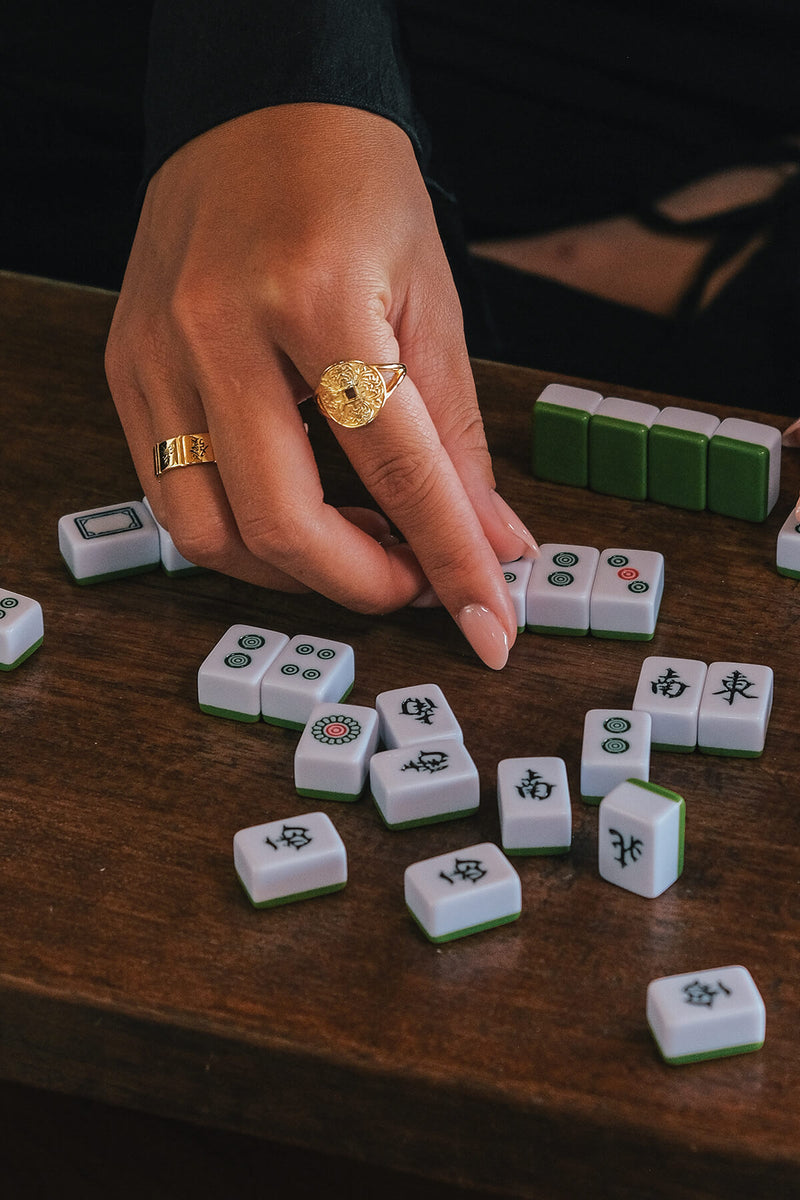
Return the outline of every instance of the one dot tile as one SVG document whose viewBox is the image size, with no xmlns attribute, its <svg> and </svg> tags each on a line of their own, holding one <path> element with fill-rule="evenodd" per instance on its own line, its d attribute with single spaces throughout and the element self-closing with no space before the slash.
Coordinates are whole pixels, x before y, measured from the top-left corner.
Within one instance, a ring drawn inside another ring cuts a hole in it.
<svg viewBox="0 0 800 1200">
<path fill-rule="evenodd" d="M 482 843 L 415 863 L 406 869 L 404 882 L 406 905 L 410 914 L 427 938 L 434 943 L 442 943 L 512 922 L 521 915 L 521 884 L 517 872 L 499 848 L 492 843 Z"/>
<path fill-rule="evenodd" d="M 648 441 L 649 431 L 660 410 L 656 406 L 641 402 L 613 397 L 606 397 L 591 417 L 589 432 L 589 487 L 595 492 L 636 500 L 646 500 L 648 481 Z"/>
<path fill-rule="evenodd" d="M 237 874 L 252 904 L 258 908 L 266 908 L 324 895 L 342 889 L 347 881 L 347 858 L 344 844 L 329 817 L 322 812 L 314 812 L 284 820 L 278 820 L 240 830 L 235 835 L 233 841 L 234 864 Z"/>
<path fill-rule="evenodd" d="M 285 647 L 264 673 L 261 686 L 261 711 L 264 721 L 278 726 L 300 730 L 305 726 L 316 704 L 332 701 L 340 702 L 346 699 L 354 685 L 354 657 L 352 646 L 325 638 L 296 635 Z"/>
<path fill-rule="evenodd" d="M 160 565 L 159 533 L 156 523 L 142 502 L 138 500 L 65 515 L 58 521 L 58 539 L 60 552 L 73 579 L 82 586 L 153 570 Z"/>
<path fill-rule="evenodd" d="M 613 548 L 602 551 L 600 556 L 590 599 L 590 629 L 594 637 L 634 640 L 651 640 L 655 632 L 664 586 L 664 558 L 659 552 Z"/>
<path fill-rule="evenodd" d="M 589 420 L 602 401 L 601 394 L 592 390 L 561 384 L 549 384 L 542 391 L 532 410 L 532 473 L 540 479 L 581 487 L 588 486 L 589 470 Z"/>
<path fill-rule="evenodd" d="M 363 706 L 341 704 L 333 705 L 322 703 L 313 709 L 296 748 L 294 760 L 294 775 L 296 791 L 302 796 L 339 801 L 356 801 L 360 796 L 366 783 L 370 760 L 378 744 L 378 715 L 375 709 Z"/>
<path fill-rule="evenodd" d="M 17 668 L 41 646 L 44 634 L 43 611 L 38 601 L 26 596 L 0 588 L 0 671 L 10 671 Z"/>
<path fill-rule="evenodd" d="M 526 593 L 534 559 L 530 557 L 524 557 L 514 561 L 501 564 L 511 601 L 515 611 L 518 632 L 522 632 L 526 625 Z"/>
<path fill-rule="evenodd" d="M 159 538 L 159 550 L 162 567 L 165 573 L 171 577 L 191 576 L 204 572 L 204 568 L 199 567 L 188 560 L 178 551 L 170 534 L 158 521 L 153 512 L 148 500 L 145 496 L 142 502 L 157 526 Z"/>
<path fill-rule="evenodd" d="M 767 425 L 738 418 L 725 418 L 710 441 L 708 464 L 708 508 L 716 513 L 757 522 L 765 520 L 777 501 L 780 488 L 781 436 L 779 429 Z"/>
<path fill-rule="evenodd" d="M 531 632 L 569 636 L 585 636 L 589 632 L 591 595 L 599 558 L 599 551 L 593 547 L 546 543 L 540 547 L 540 555 L 533 563 L 526 593 L 526 627 Z"/>
<path fill-rule="evenodd" d="M 207 714 L 246 722 L 257 722 L 261 715 L 261 683 L 266 670 L 289 641 L 288 636 L 279 632 L 238 623 L 227 630 L 209 653 L 198 670 L 197 683 L 199 708 Z"/>
<path fill-rule="evenodd" d="M 763 752 L 768 723 L 772 707 L 774 678 L 772 669 L 763 665 L 734 662 L 714 662 L 709 665 L 698 714 L 698 747 L 703 753 L 739 757 L 757 757 Z"/>
<path fill-rule="evenodd" d="M 572 817 L 568 779 L 564 760 L 557 757 L 519 757 L 503 760 L 498 764 L 497 789 L 502 848 L 509 855 L 554 855 L 566 853 L 570 849 L 572 838 Z"/>
<path fill-rule="evenodd" d="M 372 757 L 370 765 L 370 790 L 378 811 L 388 828 L 398 830 L 465 817 L 477 811 L 480 801 L 480 785 L 478 772 L 474 762 L 461 741 L 456 738 L 441 738 L 395 749 L 382 751 Z"/>
<path fill-rule="evenodd" d="M 648 712 L 628 710 L 596 709 L 587 712 L 584 721 L 580 782 L 581 797 L 586 803 L 598 804 L 615 786 L 631 777 L 644 781 L 649 781 L 651 740 L 651 718 Z"/>
<path fill-rule="evenodd" d="M 667 407 L 658 414 L 650 428 L 648 447 L 648 498 L 654 501 L 694 511 L 704 511 L 707 501 L 708 445 L 720 422 L 718 418 L 709 414 L 677 407 Z"/>
<path fill-rule="evenodd" d="M 765 1039 L 766 1013 L 764 1002 L 750 972 L 744 966 L 735 965 L 673 975 L 654 980 L 647 986 L 646 1019 L 662 1057 L 672 1066 L 755 1051 L 761 1048 Z"/>
<path fill-rule="evenodd" d="M 434 738 L 453 737 L 463 740 L 461 727 L 441 688 L 435 684 L 430 683 L 389 690 L 378 694 L 375 705 L 379 716 L 381 741 L 387 749 L 414 745 Z"/>
<path fill-rule="evenodd" d="M 779 532 L 776 547 L 776 568 L 778 573 L 789 578 L 800 579 L 800 523 L 794 509 L 791 510 Z"/>
<path fill-rule="evenodd" d="M 666 656 L 652 656 L 643 661 L 632 707 L 637 711 L 649 711 L 652 721 L 652 736 L 651 749 L 659 751 L 690 752 L 696 749 L 699 707 L 708 667 L 703 661 Z"/>
<path fill-rule="evenodd" d="M 631 778 L 613 788 L 600 803 L 598 821 L 598 869 L 602 878 L 622 888 L 647 898 L 653 898 L 661 894 L 677 880 L 683 869 L 684 857 L 685 802 L 679 794 L 649 782 Z"/>
</svg>

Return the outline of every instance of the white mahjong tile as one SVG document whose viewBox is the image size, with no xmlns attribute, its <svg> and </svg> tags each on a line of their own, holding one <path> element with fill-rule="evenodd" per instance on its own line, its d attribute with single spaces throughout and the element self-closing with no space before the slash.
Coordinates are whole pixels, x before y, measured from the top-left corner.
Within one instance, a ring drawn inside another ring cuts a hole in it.
<svg viewBox="0 0 800 1200">
<path fill-rule="evenodd" d="M 160 564 L 160 550 L 157 524 L 142 502 L 137 500 L 65 515 L 58 521 L 58 539 L 60 552 L 73 578 L 80 584 L 84 585 L 152 570 Z"/>
<path fill-rule="evenodd" d="M 526 594 L 534 558 L 525 556 L 513 561 L 501 564 L 508 590 L 515 611 L 518 632 L 522 632 L 526 625 Z"/>
<path fill-rule="evenodd" d="M 289 637 L 281 632 L 240 624 L 229 627 L 199 667 L 197 679 L 198 701 L 201 710 L 211 715 L 252 722 L 259 721 L 261 714 L 261 684 L 264 673 L 280 652 L 289 642 Z"/>
<path fill-rule="evenodd" d="M 685 805 L 683 798 L 673 791 L 639 779 L 628 779 L 611 790 L 600 802 L 598 818 L 598 869 L 602 878 L 642 897 L 655 898 L 675 882 L 683 870 L 684 853 Z"/>
<path fill-rule="evenodd" d="M 155 522 L 158 530 L 161 565 L 168 576 L 182 576 L 200 573 L 203 569 L 190 562 L 178 551 L 170 534 L 158 521 L 153 512 L 148 500 L 145 496 L 142 502 Z"/>
<path fill-rule="evenodd" d="M 356 801 L 363 791 L 368 773 L 370 760 L 377 747 L 379 734 L 378 715 L 375 709 L 363 706 L 323 703 L 313 709 L 297 745 L 294 760 L 294 778 L 297 792 L 303 796 L 343 801 Z"/>
<path fill-rule="evenodd" d="M 591 596 L 590 611 L 590 627 L 592 636 L 636 640 L 651 640 L 654 634 L 664 587 L 664 557 L 660 552 L 612 548 L 604 550 L 600 556 Z"/>
<path fill-rule="evenodd" d="M 667 656 L 653 656 L 643 660 L 632 708 L 649 712 L 652 719 L 652 750 L 687 752 L 695 749 L 697 742 L 698 712 L 707 670 L 705 662 Z"/>
<path fill-rule="evenodd" d="M 765 1041 L 766 1012 L 764 1002 L 749 971 L 739 964 L 719 968 L 677 974 L 653 980 L 648 985 L 646 999 L 646 1019 L 662 1057 L 673 1066 L 759 1050 Z"/>
<path fill-rule="evenodd" d="M 800 523 L 794 508 L 787 517 L 778 534 L 776 548 L 776 568 L 779 574 L 792 578 L 800 579 Z"/>
<path fill-rule="evenodd" d="M 698 720 L 698 748 L 705 753 L 742 757 L 757 757 L 762 753 L 773 700 L 773 670 L 767 666 L 737 662 L 714 662 L 709 665 L 700 705 Z"/>
<path fill-rule="evenodd" d="M 582 748 L 580 787 L 582 799 L 588 803 L 597 803 L 618 784 L 629 778 L 647 781 L 649 777 L 652 720 L 648 712 L 628 710 L 595 709 L 587 712 L 585 717 Z"/>
<path fill-rule="evenodd" d="M 37 650 L 42 643 L 44 631 L 42 608 L 38 601 L 20 594 L 0 588 L 0 670 L 9 671 L 17 667 Z"/>
<path fill-rule="evenodd" d="M 401 829 L 463 817 L 476 812 L 480 801 L 480 786 L 477 768 L 460 740 L 454 737 L 444 737 L 412 745 L 383 751 L 373 756 L 370 765 L 370 789 L 377 808 L 388 828 Z"/>
<path fill-rule="evenodd" d="M 454 737 L 463 740 L 461 727 L 440 687 L 435 684 L 421 684 L 382 692 L 377 696 L 376 705 L 379 717 L 381 742 L 388 749 L 411 745 L 428 740 L 432 737 Z"/>
<path fill-rule="evenodd" d="M 347 858 L 344 844 L 329 817 L 322 812 L 312 812 L 285 820 L 278 820 L 240 830 L 235 835 L 233 841 L 234 863 L 237 875 L 254 907 L 271 907 L 340 890 L 347 883 Z"/>
<path fill-rule="evenodd" d="M 498 765 L 497 788 L 502 847 L 508 855 L 537 855 L 560 854 L 569 851 L 572 839 L 572 820 L 569 787 L 565 763 L 560 757 L 529 757 L 503 759 Z"/>
<path fill-rule="evenodd" d="M 406 869 L 404 881 L 406 907 L 429 941 L 437 943 L 451 940 L 515 921 L 521 914 L 521 884 L 517 872 L 499 848 L 492 843 L 482 843 L 415 863 Z"/>
<path fill-rule="evenodd" d="M 329 701 L 341 702 L 349 695 L 354 683 L 354 655 L 351 645 L 315 636 L 297 635 L 293 637 L 267 669 L 262 679 L 261 690 L 261 711 L 263 719 L 271 724 L 296 729 L 303 729 L 316 704 Z"/>
<path fill-rule="evenodd" d="M 590 599 L 600 552 L 594 547 L 547 543 L 540 546 L 540 555 L 533 563 L 526 594 L 526 623 L 528 630 L 540 633 L 581 636 L 588 634 L 590 623 Z"/>
</svg>

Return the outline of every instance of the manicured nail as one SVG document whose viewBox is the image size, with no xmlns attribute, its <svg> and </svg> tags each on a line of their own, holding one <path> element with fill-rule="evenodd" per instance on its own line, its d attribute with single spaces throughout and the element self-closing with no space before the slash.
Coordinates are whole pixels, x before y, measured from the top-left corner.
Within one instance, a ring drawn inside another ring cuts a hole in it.
<svg viewBox="0 0 800 1200">
<path fill-rule="evenodd" d="M 491 491 L 490 495 L 500 518 L 511 532 L 520 539 L 534 556 L 539 556 L 539 546 L 532 534 L 502 497 L 495 491 Z"/>
<path fill-rule="evenodd" d="M 508 659 L 509 649 L 508 637 L 499 620 L 488 608 L 479 604 L 469 604 L 460 610 L 456 618 L 459 628 L 478 656 L 486 665 L 495 670 L 499 670 L 504 667 Z"/>
<path fill-rule="evenodd" d="M 796 446 L 800 445 L 800 418 L 785 430 L 782 436 L 782 441 L 784 445 L 791 446 Z"/>
</svg>

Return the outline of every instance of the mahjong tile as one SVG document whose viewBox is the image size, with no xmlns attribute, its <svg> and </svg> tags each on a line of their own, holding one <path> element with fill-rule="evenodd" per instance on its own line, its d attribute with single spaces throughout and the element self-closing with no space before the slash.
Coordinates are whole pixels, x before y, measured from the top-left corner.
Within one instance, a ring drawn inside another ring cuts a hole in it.
<svg viewBox="0 0 800 1200">
<path fill-rule="evenodd" d="M 159 548 L 162 567 L 165 573 L 170 576 L 184 576 L 202 573 L 204 569 L 195 565 L 188 560 L 178 551 L 170 534 L 158 521 L 155 517 L 148 500 L 145 496 L 142 502 L 156 524 L 159 537 Z"/>
<path fill-rule="evenodd" d="M 568 852 L 572 839 L 572 820 L 569 788 L 565 762 L 560 757 L 528 757 L 503 759 L 498 765 L 497 788 L 502 847 L 507 855 L 553 855 Z"/>
<path fill-rule="evenodd" d="M 511 601 L 515 611 L 518 632 L 522 632 L 526 625 L 526 596 L 528 584 L 534 560 L 532 557 L 523 557 L 514 561 L 501 564 Z"/>
<path fill-rule="evenodd" d="M 369 770 L 369 764 L 378 744 L 378 715 L 375 709 L 356 705 L 322 703 L 313 709 L 296 747 L 294 759 L 294 779 L 297 792 L 302 796 L 341 801 L 356 801 L 362 793 Z"/>
<path fill-rule="evenodd" d="M 233 841 L 234 864 L 237 874 L 252 904 L 259 908 L 271 907 L 323 895 L 343 889 L 347 881 L 347 858 L 344 844 L 329 817 L 322 812 L 312 812 L 285 820 L 278 820 L 240 830 L 235 835 Z"/>
<path fill-rule="evenodd" d="M 642 402 L 607 396 L 593 413 L 589 428 L 589 487 L 595 492 L 643 501 L 647 496 L 647 458 L 649 430 L 660 411 L 656 406 Z"/>
<path fill-rule="evenodd" d="M 528 630 L 539 633 L 578 636 L 584 636 L 589 632 L 590 618 L 590 599 L 600 552 L 594 547 L 547 543 L 540 546 L 540 555 L 533 563 L 526 594 L 526 625 Z"/>
<path fill-rule="evenodd" d="M 602 878 L 622 888 L 647 898 L 653 898 L 661 894 L 677 880 L 684 868 L 685 803 L 682 797 L 673 791 L 647 781 L 631 778 L 615 786 L 600 802 L 598 818 L 598 869 Z"/>
<path fill-rule="evenodd" d="M 708 453 L 709 441 L 720 425 L 719 418 L 710 414 L 672 406 L 663 409 L 655 419 L 650 429 L 648 445 L 648 498 L 654 501 L 694 511 L 703 511 L 707 502 Z"/>
<path fill-rule="evenodd" d="M 800 524 L 794 507 L 787 517 L 778 534 L 776 548 L 776 568 L 778 573 L 784 576 L 800 580 Z"/>
<path fill-rule="evenodd" d="M 739 757 L 758 757 L 763 751 L 773 700 L 773 670 L 767 666 L 737 662 L 714 662 L 709 665 L 700 705 L 698 720 L 698 747 L 703 753 Z"/>
<path fill-rule="evenodd" d="M 780 488 L 781 432 L 772 426 L 739 418 L 726 418 L 721 423 L 709 443 L 708 474 L 708 508 L 715 513 L 760 522 L 766 519 L 777 501 Z"/>
<path fill-rule="evenodd" d="M 439 686 L 435 684 L 422 684 L 385 691 L 377 695 L 376 706 L 379 715 L 381 741 L 386 749 L 412 745 L 435 738 L 452 737 L 463 740 L 462 728 Z"/>
<path fill-rule="evenodd" d="M 405 899 L 408 911 L 427 938 L 434 943 L 442 943 L 512 922 L 521 915 L 521 881 L 515 869 L 498 847 L 492 843 L 482 843 L 415 863 L 406 869 L 404 881 Z"/>
<path fill-rule="evenodd" d="M 198 702 L 201 710 L 211 715 L 256 723 L 261 717 L 261 684 L 265 671 L 289 641 L 289 637 L 281 632 L 240 624 L 229 627 L 199 667 L 197 680 Z"/>
<path fill-rule="evenodd" d="M 661 1055 L 672 1066 L 755 1051 L 762 1047 L 765 1037 L 766 1013 L 764 1002 L 749 971 L 739 964 L 720 968 L 671 975 L 651 981 L 647 988 L 646 1018 Z"/>
<path fill-rule="evenodd" d="M 42 644 L 44 632 L 42 608 L 38 601 L 20 594 L 0 588 L 0 671 L 10 671 L 16 668 L 36 651 Z"/>
<path fill-rule="evenodd" d="M 653 656 L 643 661 L 632 707 L 650 713 L 652 720 L 652 749 L 659 751 L 690 752 L 696 748 L 699 706 L 708 667 L 703 661 L 666 656 Z"/>
<path fill-rule="evenodd" d="M 161 562 L 158 529 L 155 521 L 141 501 L 131 501 L 61 516 L 58 523 L 58 539 L 60 552 L 74 580 L 82 586 L 156 569 Z"/>
<path fill-rule="evenodd" d="M 649 780 L 651 739 L 651 718 L 648 712 L 628 710 L 594 709 L 585 714 L 582 750 L 580 784 L 581 797 L 585 802 L 596 804 L 619 783 L 631 777 L 645 781 Z"/>
<path fill-rule="evenodd" d="M 480 800 L 480 784 L 477 768 L 460 740 L 454 737 L 445 737 L 380 752 L 372 757 L 370 765 L 370 790 L 380 815 L 389 829 L 398 830 L 469 816 L 478 809 Z"/>
<path fill-rule="evenodd" d="M 322 702 L 343 701 L 349 694 L 354 684 L 354 656 L 352 647 L 344 643 L 314 636 L 298 635 L 293 637 L 267 669 L 262 679 L 261 690 L 261 712 L 264 720 L 275 725 L 301 730 L 306 724 L 315 705 Z"/>
<path fill-rule="evenodd" d="M 582 487 L 587 487 L 589 474 L 589 420 L 603 399 L 599 392 L 563 384 L 549 384 L 544 388 L 534 406 L 531 415 L 532 449 L 531 463 L 532 473 L 540 479 Z"/>
<path fill-rule="evenodd" d="M 590 604 L 590 627 L 592 635 L 597 637 L 634 640 L 651 640 L 654 635 L 664 587 L 664 558 L 660 552 L 612 548 L 601 552 L 592 590 Z"/>
</svg>

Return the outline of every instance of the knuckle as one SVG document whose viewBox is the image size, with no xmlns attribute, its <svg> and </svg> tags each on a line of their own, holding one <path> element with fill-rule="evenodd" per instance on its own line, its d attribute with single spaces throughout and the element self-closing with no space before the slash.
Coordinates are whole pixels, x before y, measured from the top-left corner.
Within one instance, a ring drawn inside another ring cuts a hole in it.
<svg viewBox="0 0 800 1200">
<path fill-rule="evenodd" d="M 305 522 L 296 510 L 286 506 L 274 505 L 267 510 L 240 518 L 238 524 L 240 536 L 247 549 L 257 558 L 284 569 L 311 556 L 310 536 Z"/>
<path fill-rule="evenodd" d="M 390 500 L 395 511 L 403 514 L 406 519 L 414 520 L 417 514 L 431 507 L 438 484 L 438 474 L 434 464 L 413 453 L 398 452 L 381 461 L 367 466 L 362 472 L 362 479 L 369 490 L 381 503 Z"/>
<path fill-rule="evenodd" d="M 200 524 L 190 519 L 184 519 L 173 522 L 170 534 L 178 552 L 189 561 L 212 570 L 224 570 L 230 556 L 231 546 L 230 532 L 223 521 L 211 518 Z"/>
</svg>

